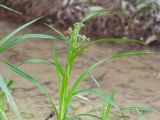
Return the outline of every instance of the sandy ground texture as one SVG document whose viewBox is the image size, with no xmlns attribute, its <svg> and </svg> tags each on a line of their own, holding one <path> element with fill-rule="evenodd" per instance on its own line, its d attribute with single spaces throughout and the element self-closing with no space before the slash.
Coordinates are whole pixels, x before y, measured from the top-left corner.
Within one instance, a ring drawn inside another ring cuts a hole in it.
<svg viewBox="0 0 160 120">
<path fill-rule="evenodd" d="M 77 78 L 79 73 L 86 68 L 96 62 L 110 55 L 120 52 L 128 51 L 133 50 L 139 50 L 152 51 L 155 53 L 148 55 L 137 56 L 120 59 L 109 61 L 98 67 L 91 73 L 99 82 L 102 86 L 106 94 L 108 94 L 110 90 L 114 90 L 116 92 L 115 99 L 116 103 L 120 106 L 126 107 L 129 106 L 145 106 L 153 108 L 159 111 L 160 109 L 160 67 L 159 63 L 160 57 L 159 49 L 144 47 L 139 48 L 131 46 L 127 44 L 98 44 L 90 48 L 75 62 L 73 74 L 70 81 L 70 85 Z M 12 73 L 10 77 L 14 80 L 15 83 L 12 90 L 24 120 L 44 120 L 52 111 L 52 110 L 47 100 L 40 90 L 31 83 L 25 79 L 16 74 Z M 7 60 L 11 63 L 17 64 L 18 63 L 29 58 L 42 58 L 52 60 L 51 41 L 47 40 L 33 40 L 28 40 L 19 43 L 5 52 L 5 53 L 0 56 L 0 60 Z M 21 66 L 21 69 L 35 77 L 39 81 L 43 84 L 50 94 L 52 94 L 56 102 L 57 98 L 56 96 L 57 88 L 54 68 L 46 64 L 34 63 L 36 64 L 28 64 Z M 91 101 L 87 102 L 82 100 L 75 99 L 73 105 L 71 105 L 71 110 L 70 114 L 74 114 L 92 112 L 95 114 L 99 114 L 96 112 L 100 105 L 101 101 L 92 95 L 87 94 L 84 96 L 88 97 Z M 12 22 L 2 19 L 0 21 L 0 39 L 2 37 L 16 28 L 22 24 L 13 24 Z M 36 25 L 26 29 L 19 34 L 34 33 L 44 33 L 55 34 L 44 26 L 36 26 Z M 93 81 L 89 77 L 80 85 L 79 89 L 97 88 Z M 62 42 L 57 42 L 57 47 L 59 51 L 61 60 L 64 61 L 65 57 L 65 51 L 66 47 Z M 160 120 L 160 115 L 157 113 L 144 113 L 146 120 Z M 6 66 L 0 63 L 0 73 L 6 78 L 8 77 L 8 73 L 10 73 Z M 127 120 L 139 120 L 136 116 L 136 112 L 127 113 Z M 9 120 L 16 120 L 13 115 L 9 111 Z M 121 120 L 121 118 L 117 118 L 117 120 Z M 113 114 L 116 109 L 113 109 Z M 88 118 L 83 118 L 86 120 Z"/>
</svg>

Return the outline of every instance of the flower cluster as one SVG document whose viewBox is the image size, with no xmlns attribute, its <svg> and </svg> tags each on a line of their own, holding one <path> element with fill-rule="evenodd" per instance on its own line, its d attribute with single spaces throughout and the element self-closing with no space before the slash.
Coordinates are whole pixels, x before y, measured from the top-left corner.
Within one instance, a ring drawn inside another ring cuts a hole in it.
<svg viewBox="0 0 160 120">
<path fill-rule="evenodd" d="M 70 36 L 73 36 L 70 38 L 73 42 L 73 44 L 72 44 L 74 49 L 76 49 L 80 47 L 80 45 L 87 41 L 89 41 L 89 38 L 88 38 L 84 35 L 79 34 L 80 31 L 83 26 L 84 28 L 84 24 L 82 23 L 78 23 L 80 22 L 76 23 L 73 25 L 73 28 L 69 28 L 69 32 Z"/>
</svg>

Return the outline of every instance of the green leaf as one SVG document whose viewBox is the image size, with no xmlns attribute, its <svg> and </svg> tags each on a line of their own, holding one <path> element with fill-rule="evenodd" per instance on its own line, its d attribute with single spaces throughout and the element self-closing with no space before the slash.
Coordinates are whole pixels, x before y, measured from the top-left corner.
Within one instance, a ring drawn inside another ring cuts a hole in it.
<svg viewBox="0 0 160 120">
<path fill-rule="evenodd" d="M 42 34 L 27 34 L 25 35 L 19 36 L 8 42 L 4 44 L 2 44 L 4 45 L 0 47 L 0 53 L 4 52 L 5 50 L 12 46 L 16 43 L 22 41 L 26 39 L 33 38 L 39 38 L 43 39 L 41 38 L 46 39 L 56 40 L 59 39 L 53 36 Z"/>
<path fill-rule="evenodd" d="M 18 14 L 22 14 L 22 13 L 15 10 L 2 4 L 0 4 L 0 8 L 1 7 L 10 11 L 14 12 Z"/>
<path fill-rule="evenodd" d="M 3 111 L 5 111 L 5 94 L 2 90 L 0 93 L 0 109 Z M 13 84 L 13 80 L 10 80 L 7 84 L 7 88 L 10 89 Z"/>
<path fill-rule="evenodd" d="M 9 39 L 22 30 L 35 22 L 42 18 L 43 17 L 40 17 L 38 18 L 23 25 L 18 28 L 6 36 L 0 40 L 0 47 L 3 47 L 1 46 L 9 40 Z"/>
<path fill-rule="evenodd" d="M 0 93 L 0 109 L 3 111 L 5 111 L 5 94 L 2 90 Z"/>
<path fill-rule="evenodd" d="M 10 89 L 14 82 L 15 81 L 11 80 L 7 83 L 7 88 Z"/>
<path fill-rule="evenodd" d="M 57 33 L 63 38 L 66 38 L 64 34 L 59 31 L 59 30 L 55 28 L 50 25 L 49 25 L 46 23 L 44 24 L 53 30 Z"/>
<path fill-rule="evenodd" d="M 102 14 L 108 13 L 112 13 L 116 10 L 103 9 L 99 10 L 92 11 L 85 16 L 82 21 L 82 23 L 83 23 L 96 16 Z"/>
<path fill-rule="evenodd" d="M 8 120 L 7 116 L 0 108 L 0 120 Z"/>
<path fill-rule="evenodd" d="M 82 81 L 83 81 L 88 74 L 92 71 L 93 71 L 94 68 L 103 63 L 106 61 L 113 59 L 124 57 L 135 55 L 147 54 L 151 52 L 125 52 L 127 53 L 122 53 L 114 55 L 110 57 L 108 57 L 94 64 L 86 70 L 80 74 L 79 78 L 78 78 L 71 88 L 68 94 L 68 99 L 67 97 L 66 105 L 68 105 L 71 99 L 73 94 L 76 90 L 78 86 L 81 82 Z"/>
<path fill-rule="evenodd" d="M 29 59 L 24 61 L 17 65 L 17 67 L 23 65 L 23 64 L 32 63 L 46 63 L 52 65 L 54 65 L 54 63 L 48 60 L 37 58 L 31 58 L 33 59 Z"/>
<path fill-rule="evenodd" d="M 59 109 L 60 119 L 63 119 L 64 115 L 63 117 L 64 112 L 63 114 L 64 110 L 63 112 L 63 106 L 64 104 L 63 103 L 65 99 L 66 93 L 67 92 L 65 88 L 66 86 L 67 88 L 66 80 L 64 80 L 64 77 L 62 81 L 61 79 L 63 78 L 60 76 L 64 76 L 64 71 L 63 66 L 60 65 L 58 56 L 56 46 L 55 47 L 54 42 L 52 46 L 53 54 L 53 60 L 55 64 L 56 77 L 58 85 L 58 89 L 59 103 Z"/>
<path fill-rule="evenodd" d="M 87 90 L 81 90 L 74 93 L 73 96 L 83 93 L 90 93 L 95 95 L 96 96 L 97 96 L 107 103 L 111 104 L 113 106 L 118 110 L 120 110 L 120 108 L 110 99 L 109 98 L 109 97 L 103 94 L 103 93 L 96 90 L 89 89 Z"/>
<path fill-rule="evenodd" d="M 134 42 L 138 43 L 145 44 L 144 42 L 137 40 L 132 39 L 120 38 L 101 38 L 103 39 L 99 39 L 92 42 L 88 44 L 83 46 L 76 50 L 75 54 L 73 58 L 73 59 L 77 59 L 75 58 L 77 57 L 83 53 L 87 48 L 95 44 L 95 43 L 108 42 L 122 43 L 125 42 Z"/>
<path fill-rule="evenodd" d="M 158 112 L 154 109 L 146 107 L 135 106 L 131 106 L 124 109 L 133 110 L 137 110 L 145 112 Z"/>
<path fill-rule="evenodd" d="M 120 53 L 116 55 L 110 57 L 109 59 L 113 59 L 125 57 L 136 55 L 150 54 L 153 52 L 145 52 L 141 51 L 143 52 L 137 51 L 132 52 Z"/>
<path fill-rule="evenodd" d="M 23 71 L 12 65 L 5 61 L 4 62 L 5 66 L 6 65 L 13 71 L 25 78 L 30 81 L 35 85 L 45 94 L 53 108 L 55 113 L 56 113 L 57 117 L 58 116 L 58 112 L 54 103 L 55 102 L 53 102 L 51 97 L 41 83 L 37 82 L 39 81 L 37 80 Z"/>
<path fill-rule="evenodd" d="M 8 102 L 12 108 L 16 115 L 18 120 L 21 120 L 20 112 L 19 111 L 13 98 L 11 94 L 4 81 L 1 75 L 0 76 L 0 86 L 2 90 L 5 94 L 7 98 Z"/>
<path fill-rule="evenodd" d="M 102 116 L 103 120 L 109 120 L 109 117 L 111 116 L 109 116 L 112 105 L 110 102 L 107 102 L 107 104 L 105 108 L 104 106 L 103 117 Z M 108 96 L 108 101 L 113 101 L 114 93 L 112 91 Z M 118 108 L 119 110 L 121 109 L 119 108 Z"/>
<path fill-rule="evenodd" d="M 81 116 L 86 116 L 94 118 L 101 120 L 102 120 L 102 118 L 98 116 L 88 113 L 81 113 L 83 114 L 78 114 L 73 116 L 70 118 L 68 119 L 72 120 L 76 120 L 74 119 L 77 118 Z"/>
</svg>

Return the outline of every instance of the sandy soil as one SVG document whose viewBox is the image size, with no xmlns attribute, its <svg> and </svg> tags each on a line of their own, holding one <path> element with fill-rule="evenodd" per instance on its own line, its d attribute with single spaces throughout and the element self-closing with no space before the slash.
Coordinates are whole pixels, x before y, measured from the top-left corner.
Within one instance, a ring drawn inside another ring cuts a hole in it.
<svg viewBox="0 0 160 120">
<path fill-rule="evenodd" d="M 73 75 L 70 81 L 71 84 L 77 77 L 79 73 L 83 70 L 97 61 L 106 57 L 113 54 L 120 52 L 133 50 L 137 50 L 154 51 L 154 54 L 138 56 L 120 59 L 109 61 L 98 67 L 91 73 L 100 83 L 107 95 L 111 89 L 116 92 L 115 100 L 118 105 L 126 107 L 129 106 L 145 106 L 160 110 L 160 63 L 159 65 L 160 56 L 159 49 L 149 48 L 145 47 L 137 48 L 122 44 L 114 45 L 116 44 L 99 44 L 95 45 L 86 51 L 76 62 L 74 68 Z M 52 110 L 45 97 L 35 86 L 23 78 L 13 73 L 12 73 L 11 77 L 15 82 L 12 90 L 24 120 L 44 120 L 47 116 Z M 47 40 L 36 40 L 32 39 L 17 44 L 6 52 L 0 56 L 1 60 L 5 59 L 15 64 L 23 60 L 30 58 L 42 58 L 52 60 L 51 45 L 51 41 Z M 49 93 L 53 95 L 55 100 L 57 99 L 56 94 L 56 85 L 55 72 L 53 68 L 46 64 L 35 63 L 37 64 L 29 64 L 21 66 L 21 69 L 32 75 L 44 85 L 48 89 Z M 86 113 L 91 111 L 91 109 L 96 109 L 100 107 L 100 100 L 96 98 L 92 95 L 87 95 L 91 100 L 91 102 L 87 102 L 80 100 L 75 100 L 75 102 L 72 106 L 71 114 L 76 114 L 82 112 Z M 13 24 L 12 22 L 1 19 L 0 22 L 0 38 L 13 30 L 21 24 Z M 48 29 L 43 26 L 35 26 L 30 27 L 19 34 L 32 33 L 45 33 L 54 34 Z M 79 89 L 96 88 L 95 84 L 88 78 L 80 85 Z M 65 44 L 58 42 L 57 45 L 60 55 L 60 59 L 65 60 Z M 160 120 L 160 117 L 158 113 L 143 113 L 147 120 Z M 0 63 L 0 72 L 6 79 L 8 76 L 9 71 L 6 66 Z M 137 120 L 135 112 L 127 112 L 128 120 Z M 15 120 L 14 116 L 9 111 L 10 120 Z M 121 120 L 120 118 L 117 120 Z"/>
</svg>

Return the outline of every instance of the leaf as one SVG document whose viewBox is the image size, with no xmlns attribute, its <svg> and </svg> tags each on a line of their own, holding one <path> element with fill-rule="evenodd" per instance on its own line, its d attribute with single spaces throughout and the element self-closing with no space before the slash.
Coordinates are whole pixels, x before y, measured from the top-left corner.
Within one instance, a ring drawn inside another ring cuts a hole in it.
<svg viewBox="0 0 160 120">
<path fill-rule="evenodd" d="M 102 119 L 103 117 L 103 120 L 109 120 L 109 116 L 112 105 L 110 102 L 107 102 L 106 108 L 105 106 L 104 108 L 103 115 Z M 113 101 L 114 93 L 112 91 L 108 96 L 108 101 Z M 119 110 L 120 110 L 119 106 L 118 109 Z M 116 105 L 116 107 L 117 107 L 117 106 Z"/>
<path fill-rule="evenodd" d="M 0 109 L 3 111 L 5 111 L 5 94 L 2 90 L 0 93 Z M 7 84 L 7 88 L 10 89 L 13 84 L 13 80 L 10 80 Z"/>
<path fill-rule="evenodd" d="M 63 38 L 65 38 L 65 35 L 62 33 L 57 29 L 46 23 L 44 24 L 53 30 L 57 33 Z"/>
<path fill-rule="evenodd" d="M 93 71 L 94 68 L 103 63 L 106 61 L 110 60 L 111 59 L 119 58 L 124 57 L 135 55 L 147 54 L 151 52 L 125 52 L 127 53 L 122 53 L 114 55 L 110 57 L 108 57 L 94 64 L 86 70 L 80 74 L 80 75 L 76 81 L 71 88 L 68 94 L 68 99 L 67 97 L 66 105 L 69 104 L 70 101 L 74 92 L 75 92 L 78 86 L 85 78 L 91 71 Z"/>
<path fill-rule="evenodd" d="M 97 87 L 101 92 L 102 90 L 102 89 L 100 85 L 96 79 L 91 75 L 90 76 L 91 78 L 95 83 Z"/>
<path fill-rule="evenodd" d="M 137 40 L 132 39 L 128 39 L 124 38 L 126 39 L 122 38 L 124 39 L 120 38 L 101 38 L 103 39 L 99 39 L 92 42 L 86 45 L 85 45 L 82 47 L 78 49 L 77 50 L 73 58 L 73 59 L 77 59 L 75 58 L 77 57 L 83 53 L 87 48 L 95 44 L 96 43 L 107 42 L 112 42 L 119 43 L 123 42 L 121 43 L 126 42 L 134 42 L 138 43 L 145 44 L 144 42 Z"/>
<path fill-rule="evenodd" d="M 18 14 L 22 14 L 22 13 L 15 10 L 2 4 L 0 4 L 0 8 L 1 7 L 10 11 L 14 12 Z"/>
<path fill-rule="evenodd" d="M 150 54 L 153 52 L 145 52 L 141 51 L 143 52 L 135 51 L 133 52 L 120 53 L 116 55 L 110 57 L 109 59 L 113 59 L 125 57 L 136 55 Z"/>
<path fill-rule="evenodd" d="M 30 81 L 35 85 L 45 94 L 53 108 L 55 113 L 56 113 L 57 116 L 58 114 L 58 112 L 54 103 L 55 102 L 53 102 L 51 97 L 41 83 L 37 82 L 39 81 L 37 80 L 23 71 L 12 65 L 5 61 L 4 60 L 4 64 L 8 66 L 13 72 L 15 72 L 25 78 Z"/>
<path fill-rule="evenodd" d="M 11 94 L 4 81 L 1 75 L 0 76 L 0 86 L 2 90 L 5 94 L 7 98 L 8 102 L 12 108 L 16 115 L 18 120 L 21 120 L 21 116 L 17 106 Z"/>
<path fill-rule="evenodd" d="M 134 106 L 130 106 L 132 107 L 128 107 L 125 109 L 132 110 L 136 110 L 146 112 L 158 112 L 156 110 L 151 108 L 146 107 Z"/>
<path fill-rule="evenodd" d="M 102 14 L 109 13 L 113 13 L 113 10 L 105 9 L 100 9 L 102 10 L 98 10 L 92 11 L 85 16 L 82 21 L 82 23 L 83 23 L 96 16 Z"/>
<path fill-rule="evenodd" d="M 5 37 L 0 40 L 0 47 L 3 47 L 1 46 L 9 40 L 9 39 L 22 30 L 35 22 L 42 18 L 43 17 L 40 17 L 27 23 L 21 26 L 9 34 L 5 36 Z"/>
<path fill-rule="evenodd" d="M 96 96 L 97 96 L 107 103 L 109 103 L 113 106 L 118 110 L 120 110 L 120 109 L 113 101 L 108 98 L 109 97 L 103 94 L 103 93 L 96 90 L 89 89 L 87 90 L 81 90 L 74 93 L 73 96 L 78 95 L 81 93 L 90 93 L 95 95 Z"/>
<path fill-rule="evenodd" d="M 51 61 L 43 59 L 35 58 L 31 58 L 33 59 L 29 59 L 24 61 L 17 65 L 17 67 L 27 63 L 46 63 L 52 65 L 53 65 L 55 64 L 51 62 Z"/>
<path fill-rule="evenodd" d="M 0 109 L 0 120 L 8 120 L 8 119 L 5 113 Z"/>
<path fill-rule="evenodd" d="M 88 98 L 81 95 L 76 95 L 77 97 L 86 101 L 90 101 Z"/>
<path fill-rule="evenodd" d="M 64 81 L 64 77 L 62 81 L 61 79 L 61 76 L 64 76 L 64 71 L 63 66 L 60 65 L 58 56 L 56 47 L 54 43 L 53 43 L 52 47 L 53 53 L 53 60 L 55 64 L 56 77 L 58 86 L 58 90 L 59 102 L 59 109 L 60 119 L 63 119 L 63 111 L 64 113 L 63 108 L 63 103 L 65 99 L 66 89 L 64 88 L 68 85 L 64 83 L 67 81 L 65 79 Z"/>
<path fill-rule="evenodd" d="M 88 113 L 81 113 L 83 114 L 78 114 L 71 117 L 70 120 L 75 120 L 75 118 L 82 116 L 86 116 L 95 118 L 101 120 L 102 120 L 102 118 L 92 114 Z"/>
<path fill-rule="evenodd" d="M 0 93 L 0 109 L 3 111 L 5 111 L 5 94 L 2 90 Z M 10 89 L 13 84 L 13 80 L 10 80 L 7 84 L 7 88 Z"/>
<path fill-rule="evenodd" d="M 10 80 L 7 84 L 7 88 L 10 89 L 14 82 L 12 81 L 14 80 Z"/>
<path fill-rule="evenodd" d="M 39 38 L 43 39 L 41 38 L 46 39 L 56 40 L 59 39 L 53 36 L 42 34 L 27 34 L 25 35 L 19 36 L 10 41 L 6 43 L 2 46 L 0 48 L 0 53 L 4 52 L 5 50 L 12 46 L 16 43 L 22 41 L 26 39 L 33 38 Z"/>
<path fill-rule="evenodd" d="M 96 90 L 90 89 L 86 89 L 88 90 L 82 90 L 78 91 L 73 94 L 74 96 L 77 95 L 81 94 L 82 93 L 91 93 L 99 97 L 103 100 L 106 100 L 106 96 L 105 96 L 100 92 Z"/>
</svg>

